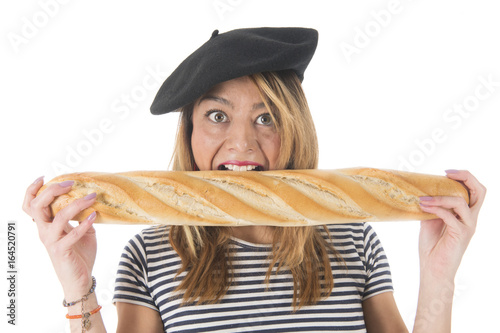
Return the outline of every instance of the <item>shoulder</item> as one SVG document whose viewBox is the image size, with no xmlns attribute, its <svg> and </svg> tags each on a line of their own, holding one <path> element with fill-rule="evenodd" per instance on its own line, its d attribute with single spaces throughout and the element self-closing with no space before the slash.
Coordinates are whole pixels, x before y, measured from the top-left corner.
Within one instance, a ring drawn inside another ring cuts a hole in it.
<svg viewBox="0 0 500 333">
<path fill-rule="evenodd" d="M 166 226 L 154 226 L 143 230 L 130 239 L 125 246 L 120 257 L 118 272 L 128 275 L 132 274 L 146 278 L 151 271 L 155 268 L 158 263 L 167 260 L 173 260 L 177 258 L 177 254 L 170 244 L 168 234 L 170 227 Z"/>
<path fill-rule="evenodd" d="M 373 227 L 368 223 L 351 223 L 347 224 L 335 224 L 327 225 L 328 231 L 333 239 L 352 239 L 358 241 L 365 242 L 377 237 L 376 233 Z M 327 235 L 324 228 L 320 228 L 323 235 Z"/>
<path fill-rule="evenodd" d="M 348 224 L 335 224 L 327 225 L 326 228 L 323 226 L 318 227 L 321 234 L 326 238 L 330 238 L 336 243 L 358 243 L 362 244 L 366 238 L 370 236 L 374 232 L 370 225 L 366 223 L 350 223 Z"/>
<path fill-rule="evenodd" d="M 362 234 L 365 228 L 365 223 L 348 223 L 346 224 L 333 224 L 327 225 L 327 227 L 330 233 L 334 234 L 343 235 L 341 234 L 348 235 L 352 235 L 350 234 L 357 235 Z"/>
<path fill-rule="evenodd" d="M 154 226 L 145 229 L 131 238 L 126 244 L 122 254 L 122 258 L 128 258 L 137 262 L 144 264 L 148 261 L 149 258 L 154 257 L 163 253 L 170 248 L 171 248 L 169 240 L 169 226 Z"/>
<path fill-rule="evenodd" d="M 163 244 L 169 244 L 169 236 L 170 226 L 159 225 L 161 226 L 155 226 L 147 228 L 143 230 L 130 239 L 127 245 L 135 245 L 139 246 L 143 248 L 157 246 Z"/>
<path fill-rule="evenodd" d="M 138 235 L 140 237 L 145 240 L 150 241 L 155 241 L 163 239 L 168 239 L 169 232 L 170 230 L 170 226 L 166 225 L 156 225 L 158 226 L 153 226 L 142 230 Z"/>
<path fill-rule="evenodd" d="M 343 255 L 349 253 L 357 253 L 364 261 L 366 255 L 372 252 L 378 252 L 382 247 L 379 239 L 373 227 L 368 223 L 351 223 L 347 224 L 332 224 L 326 226 L 327 232 L 323 226 L 319 226 L 319 232 Z"/>
</svg>

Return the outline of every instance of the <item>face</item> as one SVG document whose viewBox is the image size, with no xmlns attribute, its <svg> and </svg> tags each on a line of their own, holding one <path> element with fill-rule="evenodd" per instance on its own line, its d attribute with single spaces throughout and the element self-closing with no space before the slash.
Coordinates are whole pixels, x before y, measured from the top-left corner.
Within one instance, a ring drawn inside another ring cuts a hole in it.
<svg viewBox="0 0 500 333">
<path fill-rule="evenodd" d="M 196 101 L 193 110 L 193 130 L 191 140 L 192 148 L 196 164 L 200 170 L 227 170 L 240 171 L 255 170 L 260 171 L 276 169 L 280 147 L 280 139 L 271 117 L 260 96 L 257 86 L 249 77 L 242 77 L 218 84 Z"/>
</svg>

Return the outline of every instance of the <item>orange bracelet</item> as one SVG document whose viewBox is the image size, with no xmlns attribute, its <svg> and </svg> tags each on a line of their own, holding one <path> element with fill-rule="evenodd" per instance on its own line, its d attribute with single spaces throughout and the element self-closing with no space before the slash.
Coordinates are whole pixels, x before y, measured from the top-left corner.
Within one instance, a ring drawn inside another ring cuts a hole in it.
<svg viewBox="0 0 500 333">
<path fill-rule="evenodd" d="M 83 317 L 87 318 L 91 315 L 95 314 L 95 313 L 99 312 L 102 307 L 103 306 L 98 306 L 97 308 L 93 310 L 82 315 L 72 315 L 66 314 L 66 318 L 69 319 L 81 319 Z"/>
</svg>

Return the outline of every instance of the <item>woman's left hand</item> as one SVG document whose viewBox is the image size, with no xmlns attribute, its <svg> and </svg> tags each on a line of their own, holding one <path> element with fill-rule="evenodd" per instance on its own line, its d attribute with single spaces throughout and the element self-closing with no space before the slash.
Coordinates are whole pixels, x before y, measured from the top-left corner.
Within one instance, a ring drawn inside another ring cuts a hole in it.
<svg viewBox="0 0 500 333">
<path fill-rule="evenodd" d="M 421 197 L 421 207 L 423 211 L 437 215 L 437 219 L 421 221 L 421 229 L 419 239 L 420 267 L 421 274 L 430 274 L 435 278 L 440 279 L 453 280 L 455 276 L 465 251 L 476 229 L 479 212 L 485 198 L 486 188 L 468 171 L 449 170 L 446 175 L 452 179 L 463 183 L 469 190 L 470 197 L 468 206 L 464 199 L 459 197 Z"/>
</svg>

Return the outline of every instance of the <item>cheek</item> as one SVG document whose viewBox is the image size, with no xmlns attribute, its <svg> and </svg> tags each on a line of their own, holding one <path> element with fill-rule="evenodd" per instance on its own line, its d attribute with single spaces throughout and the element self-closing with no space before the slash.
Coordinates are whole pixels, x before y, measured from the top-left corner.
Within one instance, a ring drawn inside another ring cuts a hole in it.
<svg viewBox="0 0 500 333">
<path fill-rule="evenodd" d="M 191 138 L 191 144 L 194 158 L 196 164 L 200 170 L 210 170 L 211 166 L 212 160 L 215 154 L 217 145 L 216 138 L 205 131 L 201 127 L 201 129 L 194 127 L 193 132 Z"/>
<path fill-rule="evenodd" d="M 273 134 L 265 137 L 265 140 L 261 141 L 261 146 L 268 160 L 270 165 L 269 164 L 270 169 L 276 169 L 280 153 L 281 142 L 279 134 L 273 132 Z"/>
</svg>

